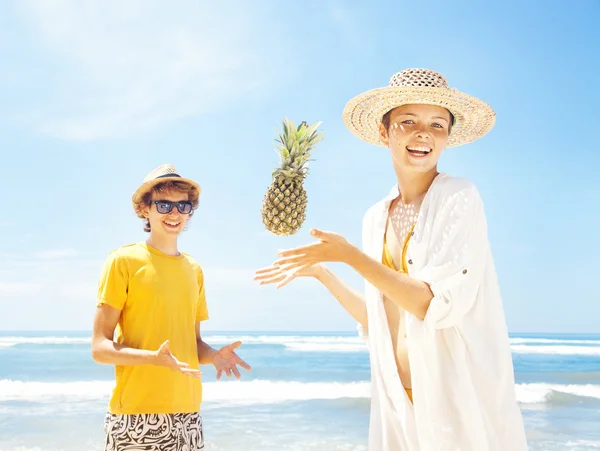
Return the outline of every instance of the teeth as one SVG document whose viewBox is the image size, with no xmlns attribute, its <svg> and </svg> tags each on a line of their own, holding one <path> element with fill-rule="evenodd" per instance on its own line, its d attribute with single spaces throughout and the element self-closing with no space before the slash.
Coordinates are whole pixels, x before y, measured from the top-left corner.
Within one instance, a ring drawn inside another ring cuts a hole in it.
<svg viewBox="0 0 600 451">
<path fill-rule="evenodd" d="M 180 224 L 178 223 L 174 223 L 166 221 L 165 222 L 165 223 L 171 226 L 176 226 Z"/>
<path fill-rule="evenodd" d="M 417 146 L 413 147 L 407 147 L 407 149 L 413 151 L 417 151 L 427 153 L 428 153 L 432 150 L 430 148 L 422 146 Z"/>
</svg>

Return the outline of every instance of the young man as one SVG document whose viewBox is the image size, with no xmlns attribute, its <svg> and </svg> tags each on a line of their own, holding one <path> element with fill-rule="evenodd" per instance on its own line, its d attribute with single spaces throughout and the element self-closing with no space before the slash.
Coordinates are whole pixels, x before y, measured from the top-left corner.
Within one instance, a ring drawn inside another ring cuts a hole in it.
<svg viewBox="0 0 600 451">
<path fill-rule="evenodd" d="M 388 87 L 371 90 L 352 99 L 345 108 L 344 119 L 350 130 L 362 140 L 389 148 L 397 180 L 389 195 L 369 209 L 363 220 L 363 252 L 338 234 L 316 230 L 310 232 L 317 242 L 278 253 L 281 258 L 271 267 L 257 271 L 256 280 L 281 286 L 300 276 L 311 276 L 320 280 L 356 320 L 369 346 L 371 367 L 371 410 L 369 451 L 523 451 L 527 449 L 522 417 L 516 400 L 513 367 L 505 318 L 487 233 L 483 205 L 477 190 L 469 181 L 438 172 L 437 161 L 445 148 L 471 142 L 483 136 L 494 126 L 495 114 L 484 102 L 449 87 L 441 74 L 425 69 L 409 69 L 393 75 Z M 356 293 L 324 266 L 324 262 L 343 262 L 365 277 L 366 296 Z"/>
<path fill-rule="evenodd" d="M 198 205 L 200 187 L 196 182 L 180 177 L 172 165 L 162 165 L 150 173 L 133 195 L 133 207 L 138 216 L 143 219 L 149 236 L 146 241 L 124 246 L 111 252 L 104 266 L 99 283 L 97 308 L 94 320 L 91 352 L 96 363 L 116 365 L 116 385 L 113 390 L 105 423 L 106 451 L 144 450 L 195 451 L 205 448 L 200 411 L 202 396 L 200 364 L 214 364 L 219 379 L 224 371 L 229 378 L 233 374 L 239 379 L 238 365 L 250 371 L 250 366 L 239 358 L 234 350 L 242 344 L 238 341 L 216 351 L 201 339 L 200 323 L 208 319 L 203 273 L 197 262 L 190 256 L 178 250 L 177 240 Z"/>
</svg>

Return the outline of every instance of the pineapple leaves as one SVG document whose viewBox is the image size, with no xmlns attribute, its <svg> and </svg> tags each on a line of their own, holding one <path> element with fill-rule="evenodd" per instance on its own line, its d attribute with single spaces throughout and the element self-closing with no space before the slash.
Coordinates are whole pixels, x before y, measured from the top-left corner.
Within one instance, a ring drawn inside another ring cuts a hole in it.
<svg viewBox="0 0 600 451">
<path fill-rule="evenodd" d="M 305 178 L 308 172 L 307 163 L 314 160 L 310 158 L 312 150 L 316 143 L 323 139 L 323 132 L 316 129 L 323 123 L 319 121 L 311 125 L 303 120 L 297 127 L 294 122 L 288 118 L 284 117 L 281 130 L 276 141 L 276 151 L 280 157 L 280 165 L 273 173 L 273 177 L 281 177 L 287 181 L 301 180 Z"/>
</svg>

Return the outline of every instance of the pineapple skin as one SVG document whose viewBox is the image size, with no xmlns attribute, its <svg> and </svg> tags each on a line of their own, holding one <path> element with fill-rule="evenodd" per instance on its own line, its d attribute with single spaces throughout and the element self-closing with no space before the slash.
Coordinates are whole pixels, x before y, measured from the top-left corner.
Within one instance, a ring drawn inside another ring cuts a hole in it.
<svg viewBox="0 0 600 451">
<path fill-rule="evenodd" d="M 262 221 L 269 232 L 281 236 L 288 236 L 296 233 L 302 226 L 306 217 L 307 197 L 304 185 L 304 181 L 308 172 L 307 166 L 312 149 L 316 143 L 322 140 L 322 132 L 318 132 L 317 129 L 321 122 L 317 122 L 310 126 L 304 120 L 297 128 L 291 120 L 284 118 L 282 130 L 277 139 L 276 152 L 280 158 L 280 165 L 272 174 L 273 180 L 263 199 L 261 211 Z"/>
<path fill-rule="evenodd" d="M 263 223 L 267 229 L 272 233 L 281 236 L 289 236 L 295 234 L 302 226 L 306 218 L 307 195 L 302 180 L 296 181 L 285 180 L 282 176 L 277 176 L 268 189 L 265 195 L 262 203 L 261 214 Z"/>
</svg>

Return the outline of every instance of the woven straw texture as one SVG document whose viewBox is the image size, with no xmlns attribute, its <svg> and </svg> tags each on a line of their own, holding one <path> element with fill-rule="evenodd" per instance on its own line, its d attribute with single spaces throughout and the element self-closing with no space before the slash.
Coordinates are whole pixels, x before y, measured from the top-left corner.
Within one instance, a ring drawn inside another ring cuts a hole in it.
<svg viewBox="0 0 600 451">
<path fill-rule="evenodd" d="M 369 143 L 383 146 L 379 136 L 379 124 L 386 113 L 396 107 L 408 104 L 425 104 L 441 106 L 449 110 L 456 118 L 448 140 L 447 147 L 453 147 L 471 142 L 484 136 L 493 128 L 496 118 L 495 113 L 489 105 L 474 97 L 449 87 L 446 79 L 440 73 L 426 69 L 407 69 L 393 75 L 387 87 L 373 89 L 357 96 L 348 102 L 343 113 L 344 122 L 351 132 L 361 139 Z"/>
<path fill-rule="evenodd" d="M 170 164 L 164 164 L 152 170 L 145 178 L 143 182 L 134 193 L 132 197 L 134 208 L 141 202 L 143 195 L 152 189 L 157 184 L 169 180 L 175 180 L 189 183 L 191 185 L 197 189 L 199 194 L 201 192 L 201 188 L 198 183 L 190 179 L 176 176 L 172 177 L 168 177 L 169 174 L 178 174 L 174 166 Z"/>
</svg>

